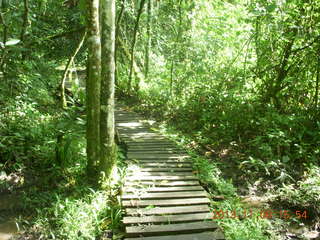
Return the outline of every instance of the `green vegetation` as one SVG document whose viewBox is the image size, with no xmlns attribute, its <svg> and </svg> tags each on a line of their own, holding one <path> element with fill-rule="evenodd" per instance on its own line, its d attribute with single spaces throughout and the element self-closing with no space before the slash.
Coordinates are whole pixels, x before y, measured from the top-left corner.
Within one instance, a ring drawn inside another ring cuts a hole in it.
<svg viewBox="0 0 320 240">
<path fill-rule="evenodd" d="M 284 239 L 285 233 L 300 236 L 312 230 L 319 232 L 320 212 L 320 105 L 319 100 L 320 78 L 320 2 L 296 0 L 248 0 L 230 1 L 184 0 L 172 1 L 166 0 L 116 1 L 116 20 L 108 18 L 113 15 L 111 1 L 95 0 L 96 4 L 103 3 L 102 42 L 95 47 L 104 48 L 102 58 L 92 58 L 95 48 L 92 36 L 101 37 L 97 28 L 93 33 L 93 18 L 88 21 L 87 14 L 96 14 L 86 0 L 0 0 L 0 193 L 6 195 L 17 194 L 17 199 L 24 198 L 13 210 L 0 208 L 1 221 L 5 221 L 5 216 L 13 215 L 18 218 L 24 237 L 49 239 L 93 239 L 111 236 L 110 230 L 115 238 L 121 238 L 121 208 L 117 199 L 122 178 L 113 182 L 104 180 L 97 185 L 99 171 L 109 175 L 114 164 L 113 93 L 114 77 L 116 95 L 135 110 L 164 123 L 167 133 L 177 135 L 176 140 L 194 156 L 194 167 L 203 185 L 212 195 L 212 208 L 230 212 L 253 208 L 256 214 L 263 209 L 289 210 L 292 215 L 297 211 L 307 211 L 308 219 L 282 218 L 263 219 L 257 216 L 239 219 L 217 219 L 229 239 Z M 127 171 L 121 162 L 124 154 L 119 149 L 116 169 L 122 176 Z M 308 230 L 299 235 L 290 230 L 291 225 L 304 223 Z M 252 202 L 247 199 L 259 199 L 257 208 Z M 93 109 L 97 110 L 92 116 L 87 114 Z M 83 70 L 88 65 L 88 77 Z M 100 16 L 94 15 L 96 22 Z M 113 57 L 116 65 L 114 73 Z"/>
</svg>

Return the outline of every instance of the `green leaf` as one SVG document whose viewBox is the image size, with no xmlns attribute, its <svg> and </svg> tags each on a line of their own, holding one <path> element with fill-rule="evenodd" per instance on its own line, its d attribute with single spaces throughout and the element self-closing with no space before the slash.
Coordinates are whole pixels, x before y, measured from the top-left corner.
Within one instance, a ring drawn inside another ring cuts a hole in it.
<svg viewBox="0 0 320 240">
<path fill-rule="evenodd" d="M 274 3 L 271 4 L 266 7 L 266 10 L 270 13 L 274 11 L 277 7 L 278 6 Z"/>
</svg>

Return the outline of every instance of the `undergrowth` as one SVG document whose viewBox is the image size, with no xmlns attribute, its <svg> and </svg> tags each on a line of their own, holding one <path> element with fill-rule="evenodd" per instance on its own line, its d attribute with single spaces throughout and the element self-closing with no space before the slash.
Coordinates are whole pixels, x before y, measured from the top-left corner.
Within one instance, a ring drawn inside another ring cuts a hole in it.
<svg viewBox="0 0 320 240">
<path fill-rule="evenodd" d="M 110 237 L 120 240 L 122 227 L 121 221 L 122 213 L 118 197 L 120 187 L 122 183 L 125 166 L 122 162 L 123 156 L 119 148 L 118 155 L 118 165 L 114 172 L 113 181 L 109 186 L 102 189 L 92 184 L 86 176 L 86 150 L 84 102 L 80 99 L 77 106 L 70 104 L 67 110 L 59 109 L 58 98 L 53 93 L 60 78 L 60 72 L 54 71 L 56 64 L 51 62 L 44 64 L 40 61 L 37 63 L 29 62 L 17 77 L 21 80 L 17 86 L 13 78 L 9 80 L 12 84 L 0 90 L 0 96 L 10 96 L 6 98 L 0 97 L 0 131 L 1 135 L 0 144 L 0 193 L 10 196 L 16 196 L 19 200 L 10 213 L 16 219 L 20 229 L 19 239 L 100 239 Z M 48 83 L 42 79 L 51 79 Z"/>
</svg>

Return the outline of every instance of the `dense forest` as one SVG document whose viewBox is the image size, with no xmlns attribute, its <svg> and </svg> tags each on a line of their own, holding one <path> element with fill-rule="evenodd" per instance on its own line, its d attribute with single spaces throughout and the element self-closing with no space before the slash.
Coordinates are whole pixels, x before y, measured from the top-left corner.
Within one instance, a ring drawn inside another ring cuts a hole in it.
<svg viewBox="0 0 320 240">
<path fill-rule="evenodd" d="M 192 155 L 194 172 L 211 197 L 211 208 L 227 212 L 253 210 L 254 216 L 237 218 L 218 216 L 216 220 L 228 240 L 299 239 L 320 239 L 320 1 L 314 0 L 68 0 L 0 0 L 0 239 L 96 239 L 123 239 L 123 210 L 119 198 L 126 174 L 126 148 L 122 145 L 114 125 L 114 112 L 120 104 L 126 108 L 154 121 L 157 129 Z M 270 209 L 284 214 L 270 217 L 261 217 L 261 212 Z"/>
</svg>

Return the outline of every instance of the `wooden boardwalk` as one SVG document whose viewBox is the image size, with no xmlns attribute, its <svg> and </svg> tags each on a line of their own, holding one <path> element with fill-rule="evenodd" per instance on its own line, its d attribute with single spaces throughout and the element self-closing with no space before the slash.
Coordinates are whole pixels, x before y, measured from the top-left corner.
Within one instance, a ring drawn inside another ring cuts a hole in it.
<svg viewBox="0 0 320 240">
<path fill-rule="evenodd" d="M 136 113 L 126 111 L 119 107 L 115 113 L 116 125 L 121 140 L 127 147 L 128 172 L 122 195 L 122 204 L 125 209 L 125 216 L 122 221 L 125 224 L 126 240 L 212 240 L 225 239 L 221 231 L 212 219 L 212 215 L 208 205 L 210 202 L 208 194 L 199 183 L 197 178 L 192 171 L 192 164 L 190 158 L 187 153 L 177 147 L 177 145 L 160 134 L 150 129 Z"/>
</svg>

